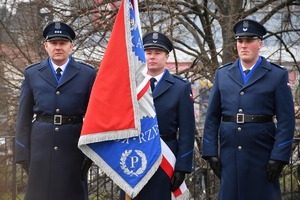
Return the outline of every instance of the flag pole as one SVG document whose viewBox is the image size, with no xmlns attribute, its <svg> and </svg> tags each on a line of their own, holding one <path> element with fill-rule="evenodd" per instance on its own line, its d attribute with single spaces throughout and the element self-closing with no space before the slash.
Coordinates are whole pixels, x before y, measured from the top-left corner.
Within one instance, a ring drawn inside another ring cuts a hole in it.
<svg viewBox="0 0 300 200">
<path fill-rule="evenodd" d="M 125 192 L 125 200 L 131 200 L 131 197 L 127 194 Z"/>
</svg>

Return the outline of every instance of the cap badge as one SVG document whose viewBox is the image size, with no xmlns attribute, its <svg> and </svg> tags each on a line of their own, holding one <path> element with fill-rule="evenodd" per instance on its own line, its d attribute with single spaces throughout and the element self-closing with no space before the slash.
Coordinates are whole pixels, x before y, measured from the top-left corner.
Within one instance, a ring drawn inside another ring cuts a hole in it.
<svg viewBox="0 0 300 200">
<path fill-rule="evenodd" d="M 243 21 L 243 31 L 247 31 L 248 30 L 249 22 L 247 21 Z"/>
<path fill-rule="evenodd" d="M 60 29 L 61 27 L 61 26 L 60 22 L 56 22 L 55 25 L 55 29 Z"/>
<path fill-rule="evenodd" d="M 157 40 L 158 38 L 158 33 L 153 33 L 152 38 Z"/>
</svg>

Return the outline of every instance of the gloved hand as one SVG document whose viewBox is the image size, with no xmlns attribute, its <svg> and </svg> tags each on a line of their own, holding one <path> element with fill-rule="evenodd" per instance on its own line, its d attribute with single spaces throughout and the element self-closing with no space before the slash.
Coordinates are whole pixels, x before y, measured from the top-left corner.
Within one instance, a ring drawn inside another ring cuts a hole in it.
<svg viewBox="0 0 300 200">
<path fill-rule="evenodd" d="M 218 157 L 208 157 L 207 159 L 209 163 L 211 168 L 215 174 L 219 179 L 221 179 L 221 175 L 222 167 L 220 161 Z"/>
<path fill-rule="evenodd" d="M 82 172 L 81 177 L 82 180 L 85 180 L 89 169 L 91 166 L 93 162 L 92 160 L 87 157 L 85 157 L 82 164 L 81 168 Z"/>
<path fill-rule="evenodd" d="M 24 171 L 25 169 L 25 171 L 28 176 L 29 172 L 29 168 L 30 164 L 29 160 L 25 160 L 18 163 L 21 165 L 21 166 Z"/>
<path fill-rule="evenodd" d="M 282 171 L 285 164 L 284 162 L 276 160 L 269 160 L 268 162 L 267 169 L 268 181 L 272 182 L 276 180 L 279 176 Z"/>
<path fill-rule="evenodd" d="M 179 171 L 175 171 L 172 177 L 171 182 L 172 186 L 171 187 L 171 191 L 174 191 L 180 187 L 180 186 L 183 182 L 185 178 L 185 172 Z"/>
</svg>

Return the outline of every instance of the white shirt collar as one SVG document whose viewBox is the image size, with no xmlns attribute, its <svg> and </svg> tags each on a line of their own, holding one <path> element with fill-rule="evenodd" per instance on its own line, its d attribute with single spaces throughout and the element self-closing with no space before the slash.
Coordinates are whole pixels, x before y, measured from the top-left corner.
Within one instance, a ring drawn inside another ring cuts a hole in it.
<svg viewBox="0 0 300 200">
<path fill-rule="evenodd" d="M 161 79 L 164 73 L 164 72 L 152 78 L 155 78 L 156 80 L 155 84 L 157 84 Z"/>
<path fill-rule="evenodd" d="M 242 64 L 243 71 L 247 70 Z M 249 69 L 249 70 L 253 70 L 251 69 L 253 68 L 255 64 L 250 68 Z"/>
<path fill-rule="evenodd" d="M 60 66 L 57 65 L 53 63 L 51 59 L 50 59 L 53 67 L 54 69 L 55 72 L 56 70 L 59 66 L 62 70 L 61 74 L 63 72 L 64 72 L 65 69 L 69 61 L 69 57 L 68 60 L 68 61 L 62 65 Z"/>
</svg>

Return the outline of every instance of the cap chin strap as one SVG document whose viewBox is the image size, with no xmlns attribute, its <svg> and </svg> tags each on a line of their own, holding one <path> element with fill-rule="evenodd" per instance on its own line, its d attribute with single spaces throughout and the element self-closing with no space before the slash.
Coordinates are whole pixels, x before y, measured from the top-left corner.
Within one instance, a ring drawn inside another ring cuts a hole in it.
<svg viewBox="0 0 300 200">
<path fill-rule="evenodd" d="M 244 38 L 251 39 L 263 39 L 263 37 L 256 36 L 252 36 L 252 37 L 249 35 L 243 35 L 239 36 L 235 36 L 235 39 L 240 39 Z"/>
<path fill-rule="evenodd" d="M 53 39 L 54 40 L 67 40 L 71 42 L 73 42 L 71 38 L 69 36 L 65 35 L 50 35 L 45 38 L 45 42 L 49 41 Z M 55 39 L 56 38 L 58 39 Z"/>
</svg>

